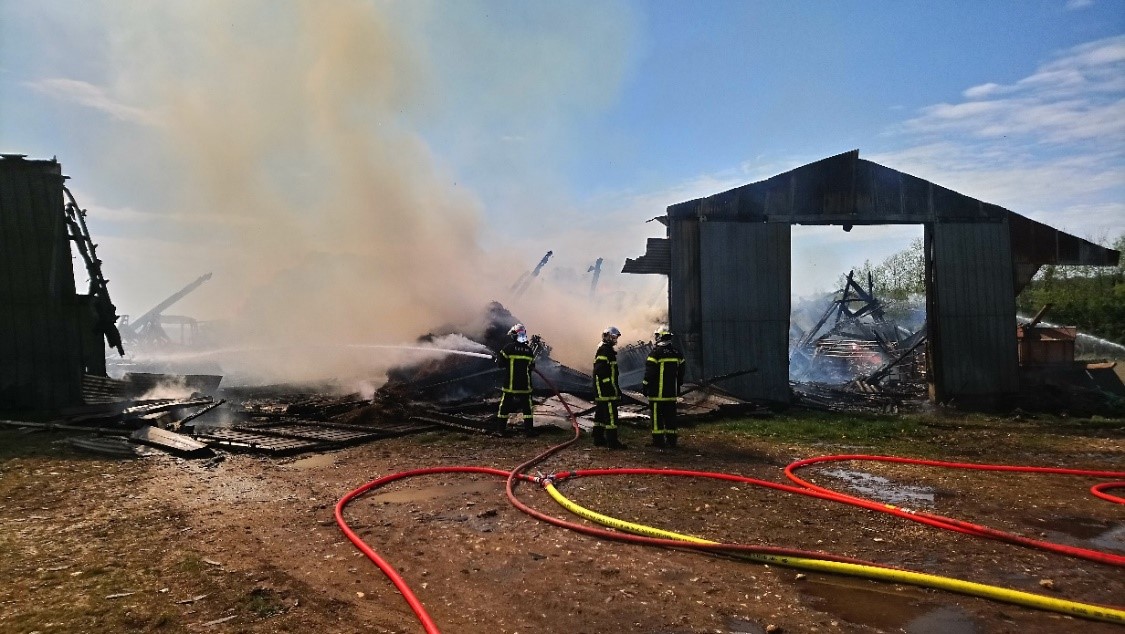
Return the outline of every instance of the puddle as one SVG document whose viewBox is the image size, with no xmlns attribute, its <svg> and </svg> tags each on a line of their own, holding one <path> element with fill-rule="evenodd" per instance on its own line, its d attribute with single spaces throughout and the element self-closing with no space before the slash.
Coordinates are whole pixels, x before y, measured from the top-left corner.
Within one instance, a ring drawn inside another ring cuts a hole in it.
<svg viewBox="0 0 1125 634">
<path fill-rule="evenodd" d="M 765 628 L 756 623 L 737 619 L 729 619 L 726 625 L 727 634 L 766 634 Z"/>
<path fill-rule="evenodd" d="M 897 484 L 883 477 L 864 472 L 841 469 L 823 470 L 825 475 L 844 481 L 849 489 L 871 499 L 894 505 L 934 506 L 935 494 L 933 488 Z"/>
<path fill-rule="evenodd" d="M 1120 524 L 1090 540 L 1095 547 L 1106 550 L 1115 550 L 1125 552 L 1125 524 Z"/>
<path fill-rule="evenodd" d="M 903 632 L 907 634 L 975 634 L 980 631 L 969 614 L 954 606 L 938 606 L 928 601 L 914 589 L 903 589 L 887 584 L 875 584 L 869 581 L 845 579 L 819 579 L 808 578 L 798 586 L 802 601 L 811 607 L 834 617 L 857 625 Z"/>
<path fill-rule="evenodd" d="M 399 503 L 414 502 L 449 497 L 486 494 L 490 496 L 503 495 L 505 485 L 503 481 L 498 480 L 485 480 L 446 485 L 435 485 L 426 487 L 403 489 L 372 495 L 370 499 L 380 503 Z"/>
<path fill-rule="evenodd" d="M 980 631 L 972 621 L 971 616 L 959 608 L 952 606 L 938 608 L 912 620 L 903 627 L 906 634 L 974 634 Z"/>
<path fill-rule="evenodd" d="M 1051 532 L 1058 533 L 1085 541 L 1093 547 L 1102 550 L 1125 551 L 1125 524 L 1082 517 L 1066 517 L 1050 520 L 1036 520 L 1033 524 L 1048 533 L 1049 538 Z"/>
</svg>

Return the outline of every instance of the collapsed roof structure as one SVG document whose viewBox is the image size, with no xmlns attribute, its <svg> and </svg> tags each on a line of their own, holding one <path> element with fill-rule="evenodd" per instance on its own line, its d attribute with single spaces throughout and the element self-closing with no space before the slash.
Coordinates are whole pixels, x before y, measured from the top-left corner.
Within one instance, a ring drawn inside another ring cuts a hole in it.
<svg viewBox="0 0 1125 634">
<path fill-rule="evenodd" d="M 826 380 L 843 383 L 855 380 L 875 384 L 892 377 L 897 383 L 924 378 L 924 354 L 917 354 L 925 340 L 925 327 L 910 330 L 888 316 L 883 304 L 876 296 L 873 282 L 869 278 L 867 289 L 855 281 L 853 270 L 847 276 L 844 286 L 828 304 L 818 321 L 793 340 L 789 358 L 791 379 L 798 381 Z"/>
<path fill-rule="evenodd" d="M 1020 385 L 1015 328 L 1015 297 L 1046 264 L 1116 266 L 1121 254 L 999 207 L 861 158 L 857 149 L 721 193 L 669 206 L 661 222 L 667 226 L 666 237 L 650 239 L 644 256 L 626 261 L 623 273 L 662 274 L 669 277 L 669 320 L 687 355 L 689 379 L 699 380 L 749 368 L 758 370 L 727 381 L 723 387 L 740 398 L 780 402 L 789 401 L 788 339 L 790 322 L 791 228 L 793 224 L 840 225 L 846 232 L 855 225 L 922 224 L 924 231 L 925 282 L 928 320 L 926 328 L 929 392 L 933 400 L 986 400 L 1018 391 Z"/>
</svg>

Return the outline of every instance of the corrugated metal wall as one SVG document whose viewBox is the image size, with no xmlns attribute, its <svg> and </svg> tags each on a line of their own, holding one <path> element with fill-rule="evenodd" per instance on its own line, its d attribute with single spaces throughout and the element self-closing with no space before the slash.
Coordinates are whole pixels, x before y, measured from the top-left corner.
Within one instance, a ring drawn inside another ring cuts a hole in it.
<svg viewBox="0 0 1125 634">
<path fill-rule="evenodd" d="M 8 156 L 0 159 L 0 410 L 47 410 L 79 403 L 83 369 L 83 341 L 81 324 L 89 322 L 89 305 L 75 291 L 70 245 L 65 224 L 61 166 L 55 161 L 34 161 Z"/>
<path fill-rule="evenodd" d="M 790 322 L 790 244 L 791 226 L 787 223 L 708 222 L 699 223 L 699 269 L 702 329 L 702 378 L 707 379 L 729 373 L 756 368 L 757 372 L 726 380 L 717 385 L 741 398 L 786 401 L 789 397 L 787 344 Z"/>
<path fill-rule="evenodd" d="M 938 398 L 1014 393 L 1019 386 L 1015 325 L 1015 294 L 1042 263 L 1113 265 L 1120 254 L 1031 221 L 1001 207 L 966 196 L 917 177 L 858 158 L 857 150 L 818 161 L 770 178 L 709 196 L 672 205 L 667 208 L 671 261 L 669 309 L 671 324 L 687 356 L 689 377 L 696 380 L 756 366 L 759 374 L 722 384 L 739 396 L 788 401 L 788 345 L 790 258 L 790 224 L 922 224 L 926 227 L 929 343 L 934 369 L 932 388 Z M 637 267 L 636 272 L 660 272 L 657 267 Z M 663 250 L 653 250 L 653 261 L 662 261 Z"/>
<path fill-rule="evenodd" d="M 670 257 L 671 263 L 669 278 L 669 325 L 677 340 L 677 344 L 685 355 L 687 380 L 698 380 L 702 377 L 702 324 L 699 267 L 700 249 L 700 224 L 696 218 L 688 217 L 670 222 L 668 230 L 671 247 Z"/>
<path fill-rule="evenodd" d="M 932 244 L 932 283 L 928 289 L 931 332 L 931 353 L 939 399 L 1017 392 L 1019 384 L 1015 315 L 1015 298 L 1009 225 L 1006 221 L 995 223 L 937 223 L 926 226 L 927 242 Z"/>
</svg>

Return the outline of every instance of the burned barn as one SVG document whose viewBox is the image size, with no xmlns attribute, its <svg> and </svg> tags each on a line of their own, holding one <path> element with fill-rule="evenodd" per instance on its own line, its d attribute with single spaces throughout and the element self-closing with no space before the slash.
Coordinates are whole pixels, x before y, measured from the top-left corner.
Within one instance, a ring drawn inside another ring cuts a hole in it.
<svg viewBox="0 0 1125 634">
<path fill-rule="evenodd" d="M 857 150 L 830 157 L 766 179 L 711 196 L 671 205 L 661 220 L 667 227 L 665 238 L 650 239 L 644 256 L 626 261 L 623 272 L 669 276 L 669 320 L 687 356 L 689 381 L 755 369 L 724 382 L 722 387 L 740 398 L 784 402 L 790 399 L 789 369 L 791 230 L 792 225 L 840 225 L 846 231 L 855 225 L 923 224 L 927 316 L 925 331 L 928 391 L 934 400 L 984 401 L 1018 391 L 1020 384 L 1015 319 L 1015 297 L 1041 267 L 1048 264 L 1114 266 L 1121 254 L 1057 230 L 1003 208 L 945 188 L 931 182 L 860 158 Z"/>
<path fill-rule="evenodd" d="M 94 244 L 86 227 L 85 214 L 66 187 L 61 165 L 55 160 L 28 160 L 22 155 L 0 155 L 0 411 L 52 412 L 67 406 L 81 404 L 84 376 L 105 376 L 105 344 L 121 352 L 121 339 L 115 324 L 117 316 Z M 77 292 L 72 261 L 72 241 L 90 282 L 86 294 Z"/>
</svg>

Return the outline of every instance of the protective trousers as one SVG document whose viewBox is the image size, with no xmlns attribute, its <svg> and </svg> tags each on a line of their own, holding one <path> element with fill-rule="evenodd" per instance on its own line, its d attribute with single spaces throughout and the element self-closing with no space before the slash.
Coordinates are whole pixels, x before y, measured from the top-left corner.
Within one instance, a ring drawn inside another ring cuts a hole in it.
<svg viewBox="0 0 1125 634">
<path fill-rule="evenodd" d="M 594 423 L 592 434 L 594 446 L 608 446 L 615 449 L 626 448 L 619 440 L 617 427 L 618 411 L 618 402 L 614 400 L 598 400 L 595 404 Z"/>
<path fill-rule="evenodd" d="M 505 435 L 507 431 L 507 424 L 509 416 L 514 413 L 523 413 L 522 431 L 530 435 L 533 428 L 533 412 L 530 394 L 524 393 L 503 392 L 500 401 L 497 414 L 493 423 L 495 432 Z"/>
<path fill-rule="evenodd" d="M 672 400 L 666 401 L 658 401 L 652 400 L 650 404 L 650 409 L 653 426 L 652 433 L 652 444 L 657 447 L 676 447 L 678 439 L 677 432 L 676 409 L 676 401 Z"/>
</svg>

